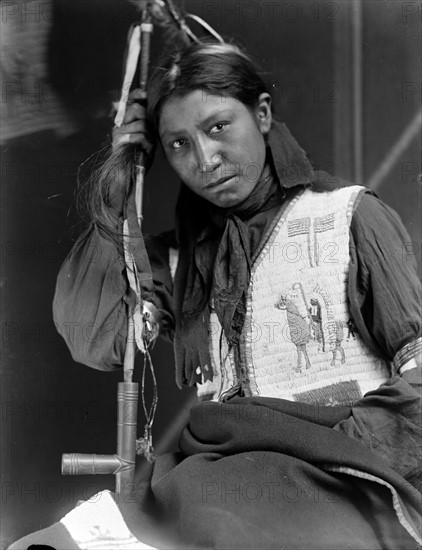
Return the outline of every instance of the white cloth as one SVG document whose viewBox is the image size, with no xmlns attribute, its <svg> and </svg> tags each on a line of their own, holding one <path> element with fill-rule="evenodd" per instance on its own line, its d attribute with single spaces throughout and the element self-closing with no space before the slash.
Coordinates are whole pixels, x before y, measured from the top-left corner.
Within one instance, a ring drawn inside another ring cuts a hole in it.
<svg viewBox="0 0 422 550">
<path fill-rule="evenodd" d="M 140 541 L 130 532 L 110 491 L 101 491 L 75 508 L 61 519 L 60 523 L 62 523 L 75 541 L 82 550 L 146 550 L 150 549 L 155 550 L 154 548 Z"/>
</svg>

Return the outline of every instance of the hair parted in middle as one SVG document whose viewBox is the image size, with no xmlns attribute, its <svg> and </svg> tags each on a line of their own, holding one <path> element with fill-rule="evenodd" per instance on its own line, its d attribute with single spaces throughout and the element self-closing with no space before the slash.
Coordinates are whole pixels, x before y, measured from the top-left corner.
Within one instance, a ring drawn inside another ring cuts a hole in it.
<svg viewBox="0 0 422 550">
<path fill-rule="evenodd" d="M 152 138 L 158 139 L 158 123 L 163 104 L 172 97 L 181 97 L 197 90 L 203 90 L 205 100 L 206 94 L 234 98 L 250 108 L 256 106 L 260 94 L 269 91 L 256 66 L 252 59 L 237 46 L 229 43 L 206 43 L 192 44 L 175 54 L 166 56 L 163 61 L 154 70 L 149 81 L 147 114 L 148 130 Z"/>
</svg>

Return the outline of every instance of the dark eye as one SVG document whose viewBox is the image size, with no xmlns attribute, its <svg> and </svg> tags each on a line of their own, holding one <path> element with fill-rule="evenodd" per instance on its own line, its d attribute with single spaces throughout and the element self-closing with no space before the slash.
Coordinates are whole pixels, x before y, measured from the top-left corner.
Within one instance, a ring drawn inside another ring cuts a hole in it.
<svg viewBox="0 0 422 550">
<path fill-rule="evenodd" d="M 169 145 L 170 148 L 174 150 L 177 150 L 181 148 L 186 144 L 186 140 L 184 139 L 179 139 L 172 141 Z"/>
<path fill-rule="evenodd" d="M 211 127 L 210 132 L 212 134 L 218 133 L 224 130 L 225 128 L 228 124 L 227 122 L 220 122 Z"/>
</svg>

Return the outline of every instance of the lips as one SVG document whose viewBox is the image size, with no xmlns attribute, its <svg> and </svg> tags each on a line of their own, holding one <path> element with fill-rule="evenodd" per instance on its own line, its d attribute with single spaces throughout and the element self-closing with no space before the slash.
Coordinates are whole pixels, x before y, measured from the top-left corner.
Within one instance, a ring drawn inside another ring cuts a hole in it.
<svg viewBox="0 0 422 550">
<path fill-rule="evenodd" d="M 221 178 L 218 180 L 208 183 L 205 187 L 205 189 L 210 189 L 221 185 L 234 178 L 235 176 L 235 174 Z"/>
</svg>

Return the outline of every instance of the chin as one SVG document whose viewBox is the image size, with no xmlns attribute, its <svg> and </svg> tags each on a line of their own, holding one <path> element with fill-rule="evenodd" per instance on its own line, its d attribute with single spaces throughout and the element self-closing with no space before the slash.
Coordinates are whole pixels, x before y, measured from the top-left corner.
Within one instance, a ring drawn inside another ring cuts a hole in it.
<svg viewBox="0 0 422 550">
<path fill-rule="evenodd" d="M 237 198 L 233 198 L 231 199 L 224 199 L 220 200 L 216 199 L 209 201 L 210 202 L 215 205 L 221 208 L 229 208 L 234 207 L 238 205 L 242 202 L 243 202 L 243 199 Z"/>
<path fill-rule="evenodd" d="M 250 193 L 250 192 L 240 194 L 231 192 L 233 193 L 226 192 L 228 193 L 222 193 L 219 195 L 210 197 L 206 197 L 207 200 L 213 204 L 221 208 L 231 208 L 239 205 L 247 199 Z"/>
</svg>

